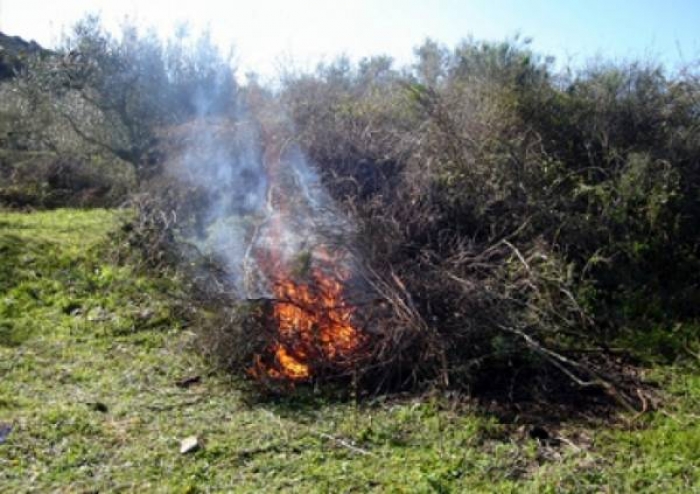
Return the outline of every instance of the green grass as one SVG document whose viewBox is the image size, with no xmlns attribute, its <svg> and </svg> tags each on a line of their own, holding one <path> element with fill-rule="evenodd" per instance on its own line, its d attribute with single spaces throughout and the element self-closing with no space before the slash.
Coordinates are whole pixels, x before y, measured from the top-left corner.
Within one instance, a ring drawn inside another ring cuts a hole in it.
<svg viewBox="0 0 700 494">
<path fill-rule="evenodd" d="M 646 415 L 629 425 L 591 426 L 567 424 L 557 433 L 566 439 L 560 447 L 546 447 L 498 424 L 494 419 L 444 399 L 426 397 L 378 400 L 358 406 L 317 396 L 308 390 L 296 399 L 250 402 L 236 378 L 215 373 L 192 352 L 193 328 L 186 328 L 172 307 L 178 284 L 173 280 L 148 276 L 132 267 L 114 262 L 111 234 L 127 214 L 101 210 L 62 210 L 28 214 L 0 212 L 0 423 L 13 427 L 0 448 L 0 492 L 56 491 L 257 492 L 548 492 L 571 491 L 700 492 L 700 411 L 700 373 L 694 367 L 660 367 L 652 371 L 665 388 L 664 410 Z M 205 446 L 193 454 L 179 454 L 180 440 L 192 434 L 201 437 Z M 177 386 L 178 379 L 201 375 L 201 382 L 186 388 Z"/>
</svg>

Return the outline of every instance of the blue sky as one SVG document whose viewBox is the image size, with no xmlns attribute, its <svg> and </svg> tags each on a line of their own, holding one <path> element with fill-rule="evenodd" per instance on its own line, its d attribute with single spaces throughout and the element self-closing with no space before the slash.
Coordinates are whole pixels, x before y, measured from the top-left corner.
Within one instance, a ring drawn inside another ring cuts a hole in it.
<svg viewBox="0 0 700 494">
<path fill-rule="evenodd" d="M 178 22 L 186 20 L 194 27 L 210 26 L 217 40 L 224 45 L 234 44 L 241 71 L 254 70 L 271 77 L 280 64 L 292 62 L 303 68 L 312 67 L 316 62 L 343 53 L 353 58 L 382 53 L 391 55 L 401 63 L 409 61 L 414 47 L 428 36 L 451 46 L 470 35 L 477 39 L 500 40 L 518 34 L 533 38 L 533 47 L 541 53 L 554 55 L 560 63 L 580 64 L 596 56 L 611 59 L 626 59 L 650 56 L 665 63 L 671 68 L 700 58 L 700 0 L 571 0 L 567 1 L 537 0 L 402 0 L 304 0 L 200 0 L 196 1 L 80 0 L 69 1 L 25 0 L 0 0 L 0 30 L 36 40 L 45 45 L 53 45 L 59 40 L 61 31 L 87 12 L 101 12 L 107 25 L 115 27 L 127 16 L 145 25 L 153 25 L 166 36 Z"/>
</svg>

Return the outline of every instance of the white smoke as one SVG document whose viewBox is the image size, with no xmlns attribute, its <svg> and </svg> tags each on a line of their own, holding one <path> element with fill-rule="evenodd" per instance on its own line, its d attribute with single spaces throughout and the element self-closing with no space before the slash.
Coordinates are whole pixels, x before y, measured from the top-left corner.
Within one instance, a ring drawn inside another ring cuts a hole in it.
<svg viewBox="0 0 700 494">
<path fill-rule="evenodd" d="M 261 266 L 261 258 L 271 259 L 288 268 L 302 258 L 315 259 L 323 245 L 351 231 L 350 223 L 340 215 L 322 185 L 318 174 L 297 145 L 288 143 L 284 145 L 266 134 L 267 143 L 257 123 L 243 117 L 234 121 L 224 118 L 203 117 L 184 128 L 184 148 L 171 171 L 179 180 L 196 187 L 207 195 L 206 208 L 198 215 L 194 229 L 198 234 L 184 240 L 196 246 L 201 253 L 223 262 L 238 297 L 245 298 L 268 297 L 270 293 L 269 265 Z"/>
</svg>

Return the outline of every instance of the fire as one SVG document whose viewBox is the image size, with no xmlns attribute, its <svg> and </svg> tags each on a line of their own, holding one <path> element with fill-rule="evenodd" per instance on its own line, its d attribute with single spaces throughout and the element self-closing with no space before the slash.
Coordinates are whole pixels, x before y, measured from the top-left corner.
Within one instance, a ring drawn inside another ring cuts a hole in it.
<svg viewBox="0 0 700 494">
<path fill-rule="evenodd" d="M 280 344 L 277 344 L 275 354 L 278 363 L 283 370 L 282 373 L 273 369 L 269 371 L 270 375 L 274 377 L 280 377 L 285 376 L 293 380 L 302 380 L 310 377 L 310 370 L 308 365 L 298 360 L 287 352 L 286 348 Z"/>
<path fill-rule="evenodd" d="M 257 356 L 249 372 L 253 377 L 278 379 L 290 382 L 305 381 L 327 370 L 336 371 L 349 370 L 359 355 L 367 338 L 353 323 L 355 307 L 346 300 L 346 288 L 349 282 L 349 253 L 330 252 L 309 228 L 319 218 L 312 218 L 318 211 L 319 206 L 306 189 L 290 193 L 290 185 L 300 180 L 291 161 L 297 159 L 292 155 L 284 155 L 284 145 L 274 136 L 273 129 L 262 128 L 266 145 L 264 160 L 267 172 L 268 185 L 266 221 L 256 231 L 257 242 L 251 252 L 272 293 L 271 330 L 269 346 Z M 316 240 L 313 252 L 302 252 L 300 244 L 294 244 L 303 238 L 304 242 Z M 290 252 L 296 252 L 300 257 L 295 260 Z M 295 231 L 295 225 L 300 225 L 300 231 Z"/>
<path fill-rule="evenodd" d="M 313 376 L 315 364 L 347 365 L 353 355 L 358 351 L 363 339 L 361 333 L 353 324 L 353 315 L 355 308 L 347 303 L 344 297 L 342 280 L 317 268 L 313 270 L 308 282 L 296 282 L 290 278 L 279 280 L 274 285 L 273 319 L 276 326 L 278 340 L 271 349 L 274 359 L 274 364 L 264 366 L 261 359 L 257 359 L 254 374 L 262 372 L 269 377 L 294 381 L 306 380 Z"/>
</svg>

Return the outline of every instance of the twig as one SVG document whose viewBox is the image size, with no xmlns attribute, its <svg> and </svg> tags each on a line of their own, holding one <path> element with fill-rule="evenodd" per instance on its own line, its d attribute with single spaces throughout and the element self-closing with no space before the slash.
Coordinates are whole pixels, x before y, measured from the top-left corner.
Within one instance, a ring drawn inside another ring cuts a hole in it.
<svg viewBox="0 0 700 494">
<path fill-rule="evenodd" d="M 145 408 L 152 411 L 160 412 L 167 411 L 178 408 L 182 408 L 195 405 L 203 401 L 204 397 L 199 397 L 194 399 L 181 402 L 167 405 L 147 405 Z"/>
<path fill-rule="evenodd" d="M 691 356 L 695 358 L 700 361 L 700 353 L 697 353 L 692 350 L 687 346 L 684 346 L 684 350 Z"/>
<path fill-rule="evenodd" d="M 637 388 L 636 393 L 640 400 L 642 404 L 642 409 L 632 417 L 629 421 L 630 423 L 634 422 L 642 416 L 648 409 L 648 401 L 641 390 L 641 389 Z"/>
<path fill-rule="evenodd" d="M 531 274 L 531 269 L 525 258 L 522 254 L 512 243 L 505 239 L 501 241 L 510 248 L 518 258 L 524 266 L 529 274 L 530 272 Z"/>
<path fill-rule="evenodd" d="M 372 455 L 373 453 L 367 450 L 357 447 L 346 441 L 340 438 L 318 431 L 311 429 L 311 433 L 312 432 L 323 438 L 331 440 L 344 447 L 356 453 L 364 455 Z"/>
<path fill-rule="evenodd" d="M 339 445 L 344 447 L 355 453 L 363 455 L 373 455 L 374 453 L 356 446 L 345 440 L 317 430 L 309 426 L 302 424 L 295 424 L 296 426 L 300 426 L 304 428 L 309 432 L 325 439 L 331 440 Z M 272 418 L 279 424 L 281 429 L 286 432 L 284 425 L 284 420 L 278 415 L 266 409 L 262 409 L 266 414 Z"/>
<path fill-rule="evenodd" d="M 502 330 L 513 333 L 523 338 L 530 347 L 548 359 L 548 361 L 560 370 L 579 386 L 584 387 L 599 387 L 605 390 L 608 395 L 614 399 L 626 409 L 630 412 L 638 413 L 639 411 L 630 403 L 628 399 L 621 394 L 614 385 L 604 379 L 597 373 L 588 367 L 578 362 L 572 360 L 543 346 L 531 337 L 522 331 L 514 328 L 499 326 Z M 567 365 L 580 370 L 590 375 L 593 379 L 589 381 L 583 380 L 566 367 Z"/>
<path fill-rule="evenodd" d="M 582 448 L 581 448 L 574 443 L 569 439 L 564 437 L 564 436 L 559 435 L 554 438 L 566 444 L 573 449 L 578 453 L 582 452 Z"/>
</svg>

